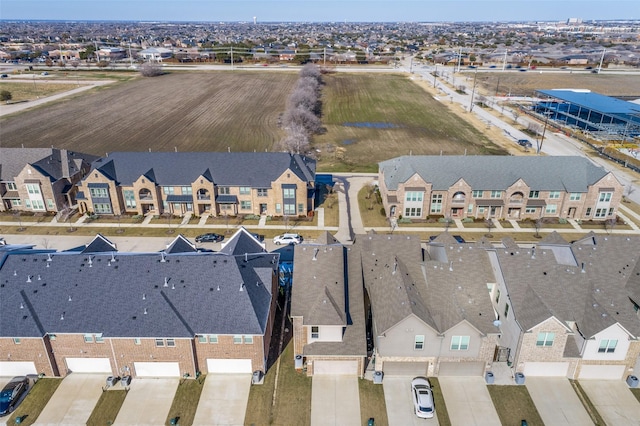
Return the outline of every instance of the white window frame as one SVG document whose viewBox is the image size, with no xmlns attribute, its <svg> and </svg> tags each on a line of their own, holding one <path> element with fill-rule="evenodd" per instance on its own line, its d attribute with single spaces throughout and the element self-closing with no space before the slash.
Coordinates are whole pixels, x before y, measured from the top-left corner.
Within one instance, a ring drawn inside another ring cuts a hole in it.
<svg viewBox="0 0 640 426">
<path fill-rule="evenodd" d="M 251 187 L 245 187 L 241 186 L 240 188 L 239 186 L 239 194 L 242 195 L 250 195 L 251 193 Z"/>
<path fill-rule="evenodd" d="M 319 339 L 319 326 L 312 326 L 311 329 L 311 338 L 314 339 Z"/>
<path fill-rule="evenodd" d="M 243 340 L 242 335 L 234 335 L 233 338 L 233 343 L 236 344 L 242 344 Z"/>
<path fill-rule="evenodd" d="M 559 199 L 560 197 L 560 191 L 551 191 L 550 190 L 548 199 Z"/>
<path fill-rule="evenodd" d="M 83 339 L 84 339 L 84 343 L 94 343 L 94 338 L 93 334 L 84 334 Z"/>
<path fill-rule="evenodd" d="M 158 347 L 164 347 L 165 345 L 164 339 L 160 338 L 156 338 L 155 341 L 155 346 Z"/>
<path fill-rule="evenodd" d="M 555 337 L 555 333 L 551 332 L 541 332 L 537 334 L 536 346 L 539 347 L 550 347 L 553 345 Z"/>
<path fill-rule="evenodd" d="M 613 193 L 611 192 L 600 192 L 599 195 L 598 202 L 601 203 L 607 203 L 611 201 Z"/>
<path fill-rule="evenodd" d="M 472 190 L 472 198 L 482 198 L 484 190 Z"/>
<path fill-rule="evenodd" d="M 531 190 L 533 191 L 529 191 L 529 197 L 527 198 L 534 199 L 538 199 L 539 197 L 539 191 Z"/>
<path fill-rule="evenodd" d="M 415 335 L 414 340 L 414 350 L 423 350 L 425 345 L 424 346 L 425 340 L 425 336 L 423 335 Z"/>
<path fill-rule="evenodd" d="M 451 341 L 450 350 L 454 351 L 455 350 L 468 350 L 470 341 L 470 336 L 452 336 Z"/>
<path fill-rule="evenodd" d="M 253 336 L 249 335 L 245 335 L 244 338 L 244 344 L 253 344 Z"/>
<path fill-rule="evenodd" d="M 580 201 L 582 196 L 582 194 L 580 193 L 570 193 L 570 198 L 569 196 L 570 201 Z"/>
<path fill-rule="evenodd" d="M 547 204 L 545 209 L 545 213 L 549 214 L 553 214 L 557 213 L 557 205 L 555 204 Z"/>
<path fill-rule="evenodd" d="M 166 346 L 169 347 L 176 347 L 176 342 L 174 338 L 167 338 L 166 341 Z"/>
<path fill-rule="evenodd" d="M 617 346 L 618 340 L 619 339 L 602 339 L 599 344 L 598 353 L 614 353 Z"/>
<path fill-rule="evenodd" d="M 432 194 L 430 212 L 433 213 L 442 213 L 443 196 L 442 194 Z"/>
<path fill-rule="evenodd" d="M 422 202 L 424 197 L 424 192 L 422 191 L 409 191 L 405 192 L 405 201 L 408 202 Z"/>
<path fill-rule="evenodd" d="M 499 199 L 503 198 L 503 191 L 501 190 L 491 190 L 490 194 L 490 198 L 493 199 Z"/>
</svg>

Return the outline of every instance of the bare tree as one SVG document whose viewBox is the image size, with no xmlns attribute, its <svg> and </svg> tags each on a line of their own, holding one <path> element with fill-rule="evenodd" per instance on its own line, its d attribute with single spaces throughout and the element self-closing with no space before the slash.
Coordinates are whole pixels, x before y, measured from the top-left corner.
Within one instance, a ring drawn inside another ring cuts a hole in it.
<svg viewBox="0 0 640 426">
<path fill-rule="evenodd" d="M 534 221 L 535 234 L 535 238 L 540 238 L 540 234 L 539 233 L 544 223 L 544 221 L 542 217 L 539 218 Z"/>
<path fill-rule="evenodd" d="M 485 221 L 485 226 L 486 226 L 488 230 L 488 234 L 485 234 L 485 236 L 489 238 L 493 237 L 493 235 L 491 233 L 492 229 L 496 226 L 495 225 L 492 218 L 487 218 Z"/>
<path fill-rule="evenodd" d="M 512 114 L 514 119 L 514 123 L 517 123 L 520 116 L 520 112 L 517 108 L 512 110 Z"/>
<path fill-rule="evenodd" d="M 447 233 L 451 225 L 454 221 L 450 216 L 446 216 L 444 219 L 445 229 Z"/>
<path fill-rule="evenodd" d="M 139 67 L 140 73 L 142 76 L 147 77 L 153 77 L 157 76 L 162 75 L 163 72 L 161 67 L 156 63 L 146 62 Z"/>
<path fill-rule="evenodd" d="M 292 153 L 298 154 L 305 153 L 309 148 L 310 143 L 307 131 L 302 125 L 294 124 L 289 127 L 287 135 L 284 139 L 280 141 L 281 148 L 287 152 Z"/>
<path fill-rule="evenodd" d="M 307 132 L 311 134 L 320 133 L 322 129 L 322 124 L 320 120 L 313 112 L 301 107 L 296 107 L 296 108 L 286 111 L 283 117 L 283 122 L 286 127 L 292 128 L 297 125 L 301 126 L 307 130 Z"/>
<path fill-rule="evenodd" d="M 311 77 L 317 80 L 321 79 L 321 72 L 318 66 L 314 64 L 310 63 L 309 63 L 304 66 L 303 67 L 300 72 L 300 77 Z"/>
<path fill-rule="evenodd" d="M 629 199 L 630 196 L 635 192 L 636 188 L 630 183 L 625 187 L 625 190 L 623 196 L 623 201 L 627 203 L 631 202 Z"/>
<path fill-rule="evenodd" d="M 617 224 L 617 217 L 614 216 L 614 217 L 607 219 L 604 223 L 605 230 L 609 233 L 611 233 L 614 229 Z"/>
</svg>

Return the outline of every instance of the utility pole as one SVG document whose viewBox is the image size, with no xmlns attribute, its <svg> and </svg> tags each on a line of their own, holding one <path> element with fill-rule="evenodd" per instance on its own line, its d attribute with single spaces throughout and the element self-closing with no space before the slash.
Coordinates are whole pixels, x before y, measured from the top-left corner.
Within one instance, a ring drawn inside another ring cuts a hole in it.
<svg viewBox="0 0 640 426">
<path fill-rule="evenodd" d="M 474 73 L 474 82 L 472 90 L 471 99 L 470 101 L 469 112 L 473 112 L 472 111 L 474 105 L 473 102 L 476 88 L 477 76 L 477 68 Z"/>
<path fill-rule="evenodd" d="M 461 52 L 462 48 L 459 49 L 459 50 L 457 66 L 457 71 L 455 72 L 460 72 L 461 58 Z"/>
<path fill-rule="evenodd" d="M 508 50 L 505 50 L 505 55 L 504 55 L 502 71 L 505 71 L 507 56 L 507 54 Z"/>
<path fill-rule="evenodd" d="M 437 75 L 437 62 L 435 65 L 434 77 L 434 81 L 433 85 L 434 89 L 436 87 Z"/>
<path fill-rule="evenodd" d="M 549 118 L 550 112 L 551 111 L 545 111 L 545 116 L 546 116 L 542 134 L 541 137 L 540 144 L 538 148 L 537 154 L 539 155 L 542 149 L 542 147 L 546 130 Z"/>
<path fill-rule="evenodd" d="M 232 45 L 230 50 L 231 62 L 231 69 L 233 70 L 234 63 L 233 58 L 233 47 Z"/>
<path fill-rule="evenodd" d="M 597 71 L 598 74 L 601 73 L 603 62 L 604 57 L 606 50 L 607 49 L 603 49 L 602 55 L 600 61 Z"/>
</svg>

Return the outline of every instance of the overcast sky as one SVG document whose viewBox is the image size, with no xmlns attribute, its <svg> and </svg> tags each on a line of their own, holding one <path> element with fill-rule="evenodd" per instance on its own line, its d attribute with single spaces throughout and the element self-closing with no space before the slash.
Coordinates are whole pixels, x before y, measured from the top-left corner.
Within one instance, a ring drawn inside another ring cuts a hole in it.
<svg viewBox="0 0 640 426">
<path fill-rule="evenodd" d="M 9 20 L 103 20 L 170 21 L 251 21 L 255 16 L 259 22 L 400 22 L 467 21 L 564 21 L 569 18 L 596 19 L 640 19 L 640 0 L 634 0 L 459 0 L 347 0 L 343 1 L 325 0 L 262 0 L 62 0 L 0 0 L 0 18 Z"/>
</svg>

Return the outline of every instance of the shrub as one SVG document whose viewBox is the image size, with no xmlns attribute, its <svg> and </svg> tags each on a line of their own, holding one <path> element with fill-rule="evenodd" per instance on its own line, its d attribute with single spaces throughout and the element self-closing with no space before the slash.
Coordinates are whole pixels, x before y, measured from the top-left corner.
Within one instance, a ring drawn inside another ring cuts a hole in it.
<svg viewBox="0 0 640 426">
<path fill-rule="evenodd" d="M 472 223 L 474 222 L 474 218 L 470 217 L 466 217 L 461 220 L 462 223 Z"/>
<path fill-rule="evenodd" d="M 158 76 L 163 74 L 162 68 L 158 64 L 154 63 L 145 63 L 140 66 L 140 74 L 145 77 L 153 77 Z"/>
<path fill-rule="evenodd" d="M 246 220 L 259 220 L 261 216 L 253 214 L 248 214 L 244 216 L 245 221 Z"/>
<path fill-rule="evenodd" d="M 568 223 L 567 219 L 565 218 L 559 218 L 558 221 L 559 224 L 564 224 Z"/>
<path fill-rule="evenodd" d="M 384 207 L 381 207 L 380 209 L 380 213 L 381 215 L 386 217 L 386 213 Z"/>
<path fill-rule="evenodd" d="M 404 224 L 408 224 L 412 223 L 412 220 L 409 218 L 399 218 L 397 222 L 397 223 Z"/>
<path fill-rule="evenodd" d="M 6 90 L 2 90 L 1 92 L 0 90 L 0 101 L 8 101 L 12 99 L 12 93 Z"/>
</svg>

